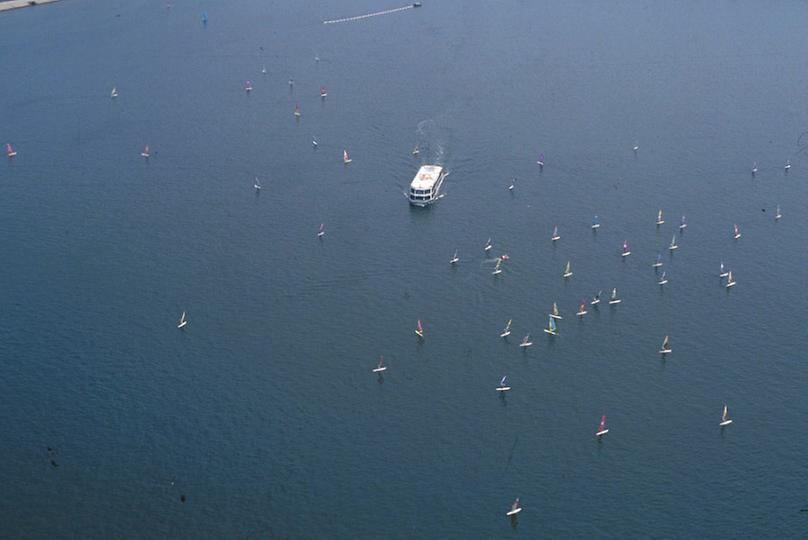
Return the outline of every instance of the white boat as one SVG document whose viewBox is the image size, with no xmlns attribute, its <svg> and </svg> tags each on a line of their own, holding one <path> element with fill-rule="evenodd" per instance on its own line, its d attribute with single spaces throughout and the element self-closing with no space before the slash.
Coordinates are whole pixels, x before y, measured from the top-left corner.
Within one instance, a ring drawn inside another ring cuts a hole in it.
<svg viewBox="0 0 808 540">
<path fill-rule="evenodd" d="M 187 312 L 183 311 L 181 317 L 178 322 L 176 327 L 180 329 L 186 326 L 188 322 L 186 317 L 186 313 Z"/>
<path fill-rule="evenodd" d="M 146 145 L 141 153 L 141 156 L 146 159 L 148 159 L 150 156 L 150 150 L 149 145 Z"/>
<path fill-rule="evenodd" d="M 513 191 L 515 187 L 515 184 L 516 178 L 512 178 L 511 182 L 508 188 L 508 190 Z"/>
<path fill-rule="evenodd" d="M 533 345 L 533 343 L 530 339 L 530 334 L 526 334 L 528 335 L 525 335 L 522 341 L 519 346 L 523 348 L 529 347 Z"/>
<path fill-rule="evenodd" d="M 291 88 L 294 84 L 294 80 L 293 78 L 289 78 L 288 80 L 288 84 Z"/>
<path fill-rule="evenodd" d="M 661 253 L 658 253 L 656 260 L 652 265 L 653 268 L 658 268 L 663 266 L 662 257 Z"/>
<path fill-rule="evenodd" d="M 500 334 L 500 338 L 505 338 L 509 336 L 511 333 L 511 327 L 512 321 L 513 320 L 509 319 L 506 324 L 506 326 Z"/>
<path fill-rule="evenodd" d="M 253 88 L 251 82 L 249 80 L 245 82 L 244 89 L 247 93 L 251 92 Z"/>
<path fill-rule="evenodd" d="M 662 286 L 668 283 L 668 280 L 666 276 L 666 272 L 664 270 L 658 282 L 659 285 Z"/>
<path fill-rule="evenodd" d="M 719 277 L 722 278 L 727 277 L 728 275 L 728 273 L 725 269 L 723 261 L 721 261 L 720 266 L 720 270 Z"/>
<path fill-rule="evenodd" d="M 325 233 L 325 230 L 324 223 L 321 223 L 317 235 L 317 237 L 323 237 Z"/>
<path fill-rule="evenodd" d="M 312 146 L 316 148 L 318 145 L 318 140 L 317 142 L 316 137 L 313 137 L 312 142 Z"/>
<path fill-rule="evenodd" d="M 484 247 L 484 251 L 487 252 L 491 250 L 492 248 L 491 238 L 489 238 L 486 243 Z"/>
<path fill-rule="evenodd" d="M 503 376 L 499 384 L 496 388 L 497 393 L 498 392 L 505 392 L 511 390 L 511 387 L 506 385 L 506 382 L 507 376 Z"/>
<path fill-rule="evenodd" d="M 267 74 L 267 69 L 265 65 L 263 65 L 262 68 L 261 73 L 263 74 Z"/>
<path fill-rule="evenodd" d="M 610 305 L 619 304 L 622 300 L 617 297 L 617 292 L 616 288 L 614 288 L 611 295 L 609 302 Z"/>
<path fill-rule="evenodd" d="M 633 147 L 633 152 L 637 153 L 639 149 L 639 145 L 636 141 Z"/>
<path fill-rule="evenodd" d="M 320 91 L 320 95 L 321 99 L 325 99 L 328 95 L 327 89 L 325 86 L 321 86 Z"/>
<path fill-rule="evenodd" d="M 508 511 L 505 515 L 511 517 L 516 515 L 522 511 L 522 509 L 520 505 L 519 498 L 517 498 L 512 504 L 510 511 Z"/>
<path fill-rule="evenodd" d="M 413 156 L 418 156 L 420 153 L 419 145 L 417 145 L 413 148 L 412 153 Z"/>
<path fill-rule="evenodd" d="M 602 293 L 602 291 L 599 291 L 593 298 L 589 305 L 596 306 L 600 303 L 600 297 Z"/>
<path fill-rule="evenodd" d="M 541 153 L 538 160 L 537 161 L 538 166 L 539 164 L 540 169 L 543 169 L 544 163 L 544 155 L 545 154 Z"/>
<path fill-rule="evenodd" d="M 754 175 L 758 172 L 758 168 L 757 161 L 754 161 L 751 169 L 752 175 Z"/>
<path fill-rule="evenodd" d="M 738 239 L 742 236 L 739 230 L 739 226 L 736 224 L 734 224 L 733 229 L 733 238 L 737 240 Z"/>
<path fill-rule="evenodd" d="M 601 437 L 609 432 L 609 430 L 606 425 L 606 419 L 605 415 L 602 415 L 596 435 L 597 437 Z"/>
<path fill-rule="evenodd" d="M 558 334 L 557 327 L 555 321 L 555 320 L 551 315 L 548 319 L 548 327 L 542 330 L 546 333 L 555 336 L 559 335 Z"/>
<path fill-rule="evenodd" d="M 595 215 L 593 219 L 593 224 L 592 222 L 591 228 L 594 230 L 596 230 L 600 228 L 600 223 L 598 215 Z"/>
<path fill-rule="evenodd" d="M 453 265 L 459 262 L 460 260 L 458 256 L 458 251 L 456 250 L 453 255 L 449 263 Z"/>
<path fill-rule="evenodd" d="M 685 215 L 682 215 L 681 218 L 679 228 L 681 230 L 687 228 L 686 218 Z"/>
<path fill-rule="evenodd" d="M 663 213 L 664 212 L 660 209 L 658 212 L 657 220 L 656 221 L 656 225 L 659 226 L 663 224 L 664 224 Z"/>
<path fill-rule="evenodd" d="M 262 187 L 260 183 L 260 181 L 258 177 L 255 177 L 254 188 L 256 191 L 260 191 Z"/>
<path fill-rule="evenodd" d="M 723 409 L 721 422 L 720 422 L 719 426 L 723 427 L 728 425 L 732 423 L 732 419 L 729 418 L 728 413 L 728 408 L 726 404 L 725 404 Z"/>
<path fill-rule="evenodd" d="M 113 99 L 118 97 L 118 92 L 116 87 L 113 87 L 110 94 L 110 98 L 112 98 Z"/>
<path fill-rule="evenodd" d="M 301 116 L 301 111 L 299 105 L 296 104 L 293 114 L 296 118 L 300 118 Z"/>
<path fill-rule="evenodd" d="M 669 336 L 666 335 L 663 340 L 661 348 L 659 352 L 659 353 L 664 355 L 667 354 L 671 353 L 672 351 L 669 344 Z"/>
<path fill-rule="evenodd" d="M 491 275 L 498 275 L 502 273 L 501 266 L 502 259 L 503 258 L 499 257 L 496 260 L 496 265 L 494 270 Z"/>
<path fill-rule="evenodd" d="M 578 312 L 576 314 L 577 316 L 582 317 L 588 313 L 586 309 L 586 301 L 582 300 L 579 306 Z"/>
<path fill-rule="evenodd" d="M 678 245 L 676 243 L 676 236 L 674 235 L 669 246 L 669 250 L 672 251 L 678 249 Z"/>
<path fill-rule="evenodd" d="M 732 272 L 733 271 L 729 271 L 728 274 L 727 278 L 727 282 L 725 286 L 727 288 L 733 287 L 736 283 L 733 277 Z"/>
<path fill-rule="evenodd" d="M 564 318 L 559 314 L 559 312 L 556 301 L 553 304 L 552 310 L 549 316 L 554 319 L 560 320 Z"/>
<path fill-rule="evenodd" d="M 419 169 L 410 184 L 409 201 L 411 205 L 422 207 L 428 206 L 438 200 L 441 196 L 440 192 L 445 178 L 447 174 L 441 166 L 435 165 L 423 165 Z"/>
<path fill-rule="evenodd" d="M 570 261 L 568 261 L 565 268 L 563 275 L 564 278 L 568 278 L 572 277 L 573 273 L 571 270 L 571 265 Z"/>
<path fill-rule="evenodd" d="M 415 333 L 418 337 L 423 339 L 424 337 L 424 332 L 421 320 L 419 319 L 417 322 Z"/>
<path fill-rule="evenodd" d="M 775 219 L 776 220 L 782 219 L 781 218 L 782 216 L 781 211 L 779 203 L 776 208 Z"/>
<path fill-rule="evenodd" d="M 557 224 L 554 228 L 553 233 L 551 239 L 554 242 L 561 239 L 560 235 L 558 233 L 558 229 Z"/>
<path fill-rule="evenodd" d="M 6 143 L 6 154 L 8 158 L 12 158 L 17 155 L 17 152 L 15 151 L 10 143 Z"/>
<path fill-rule="evenodd" d="M 629 248 L 629 244 L 627 240 L 624 240 L 624 242 L 622 250 L 622 257 L 626 257 L 630 255 L 632 253 L 631 252 Z"/>
<path fill-rule="evenodd" d="M 791 164 L 790 160 L 787 160 L 785 165 L 784 168 L 786 171 L 790 169 L 791 168 Z"/>
<path fill-rule="evenodd" d="M 383 356 L 380 356 L 380 359 L 376 368 L 375 368 L 371 371 L 375 373 L 380 373 L 384 371 L 388 368 L 384 365 L 384 361 Z"/>
<path fill-rule="evenodd" d="M 352 162 L 352 160 L 349 156 L 348 152 L 344 148 L 343 155 L 343 162 L 344 164 L 348 164 Z"/>
</svg>

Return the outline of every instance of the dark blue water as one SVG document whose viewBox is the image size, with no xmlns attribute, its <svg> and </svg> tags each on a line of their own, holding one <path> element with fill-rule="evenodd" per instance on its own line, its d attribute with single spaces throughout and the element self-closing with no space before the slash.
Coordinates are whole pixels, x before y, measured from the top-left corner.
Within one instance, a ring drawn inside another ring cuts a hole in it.
<svg viewBox="0 0 808 540">
<path fill-rule="evenodd" d="M 326 27 L 320 21 L 398 7 L 380 2 L 173 2 L 72 0 L 0 15 L 0 142 L 12 141 L 19 155 L 0 164 L 0 431 L 1 534 L 10 537 L 442 538 L 633 537 L 798 537 L 808 533 L 806 443 L 806 237 L 808 101 L 808 5 L 795 3 L 640 3 L 426 2 L 423 8 Z M 430 210 L 412 209 L 402 195 L 419 164 L 434 161 L 450 169 L 445 198 Z M 574 317 L 580 299 L 617 286 L 624 303 Z M 541 331 L 554 300 L 565 317 L 554 340 Z M 495 254 L 511 255 L 498 278 L 481 247 L 491 236 Z M 673 257 L 666 249 L 683 213 L 690 223 Z M 670 282 L 661 290 L 651 264 L 661 250 Z M 727 292 L 717 276 L 722 259 L 738 282 Z M 517 495 L 525 508 L 515 525 L 503 515 Z M 514 388 L 504 401 L 493 390 L 503 374 Z M 389 367 L 381 383 L 370 371 L 382 353 Z M 599 443 L 593 434 L 603 413 L 612 431 Z M 725 401 L 735 422 L 722 432 L 717 425 Z M 667 333 L 674 353 L 662 360 L 656 350 Z M 515 322 L 509 342 L 497 337 L 508 318 Z M 536 344 L 524 353 L 516 344 L 529 331 Z M 412 330 L 422 318 L 427 338 L 419 344 Z M 183 332 L 174 327 L 183 309 L 190 321 Z M 560 276 L 568 259 L 575 274 L 567 283 Z M 624 238 L 631 243 L 632 256 L 619 257 Z M 462 261 L 455 269 L 447 263 L 456 248 Z M 665 210 L 666 224 L 654 226 L 657 209 Z M 595 235 L 589 226 L 595 213 L 603 225 Z M 146 143 L 153 152 L 147 163 L 138 155 Z M 265 187 L 258 196 L 251 187 L 256 175 Z M 547 165 L 541 173 L 534 161 L 542 151 Z M 343 147 L 355 161 L 342 166 Z M 549 242 L 555 224 L 563 239 Z M 744 236 L 733 242 L 734 222 Z"/>
</svg>

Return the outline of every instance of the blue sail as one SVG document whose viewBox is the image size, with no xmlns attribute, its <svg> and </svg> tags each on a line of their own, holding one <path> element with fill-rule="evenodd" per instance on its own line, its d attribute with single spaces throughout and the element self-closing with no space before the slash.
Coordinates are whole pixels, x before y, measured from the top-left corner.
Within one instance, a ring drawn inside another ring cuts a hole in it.
<svg viewBox="0 0 808 540">
<path fill-rule="evenodd" d="M 500 382 L 500 386 L 504 386 L 507 378 L 507 376 L 503 376 Z"/>
</svg>

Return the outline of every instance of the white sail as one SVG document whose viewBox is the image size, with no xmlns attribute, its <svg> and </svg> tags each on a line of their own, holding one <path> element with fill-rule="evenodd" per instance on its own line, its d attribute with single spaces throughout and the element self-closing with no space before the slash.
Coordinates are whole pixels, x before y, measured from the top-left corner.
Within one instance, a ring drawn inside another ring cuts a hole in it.
<svg viewBox="0 0 808 540">
<path fill-rule="evenodd" d="M 724 404 L 721 421 L 719 425 L 722 427 L 728 425 L 732 423 L 732 419 L 729 418 L 728 413 L 728 409 L 727 404 Z"/>
<path fill-rule="evenodd" d="M 666 335 L 663 340 L 662 345 L 660 351 L 661 354 L 666 354 L 671 352 L 671 350 L 669 344 L 669 336 Z"/>
<path fill-rule="evenodd" d="M 510 335 L 511 331 L 510 332 L 512 320 L 509 319 L 507 322 L 505 327 L 500 334 L 500 337 L 504 338 Z"/>
<path fill-rule="evenodd" d="M 567 278 L 572 276 L 573 274 L 571 270 L 571 264 L 569 260 L 566 265 L 563 277 Z"/>
</svg>

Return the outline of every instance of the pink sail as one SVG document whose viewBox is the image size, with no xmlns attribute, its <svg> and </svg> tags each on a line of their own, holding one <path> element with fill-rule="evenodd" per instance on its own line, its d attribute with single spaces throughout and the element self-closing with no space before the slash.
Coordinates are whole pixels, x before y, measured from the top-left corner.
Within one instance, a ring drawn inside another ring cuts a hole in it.
<svg viewBox="0 0 808 540">
<path fill-rule="evenodd" d="M 327 90 L 325 86 L 321 86 L 320 91 L 320 96 L 323 97 L 327 96 Z"/>
<path fill-rule="evenodd" d="M 423 329 L 422 324 L 420 318 L 417 322 L 417 332 L 419 333 L 423 333 Z"/>
<path fill-rule="evenodd" d="M 351 161 L 348 153 L 347 150 L 344 150 L 343 153 L 343 161 L 346 162 L 346 163 Z"/>
<path fill-rule="evenodd" d="M 598 432 L 601 432 L 605 430 L 606 426 L 606 418 L 603 414 L 599 425 Z"/>
<path fill-rule="evenodd" d="M 6 153 L 8 157 L 12 157 L 16 155 L 16 151 L 15 151 L 10 143 L 6 143 Z"/>
</svg>

